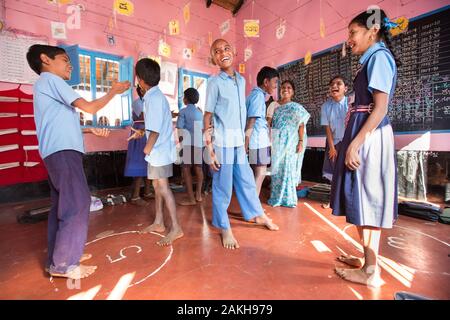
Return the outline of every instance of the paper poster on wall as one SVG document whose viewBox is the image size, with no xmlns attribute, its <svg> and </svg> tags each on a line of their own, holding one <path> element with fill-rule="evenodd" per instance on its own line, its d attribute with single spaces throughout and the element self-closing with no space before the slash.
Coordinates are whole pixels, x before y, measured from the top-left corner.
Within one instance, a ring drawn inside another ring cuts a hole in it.
<svg viewBox="0 0 450 320">
<path fill-rule="evenodd" d="M 177 72 L 178 69 L 177 64 L 171 62 L 167 62 L 165 61 L 161 63 L 161 78 L 159 83 L 159 87 L 164 94 L 173 95 L 171 96 L 175 95 Z"/>
<path fill-rule="evenodd" d="M 0 34 L 0 81 L 27 84 L 32 84 L 40 77 L 30 68 L 26 59 L 26 55 L 29 47 L 34 44 L 48 44 L 48 41 L 38 38 L 19 35 L 8 32 L 4 32 Z"/>
<path fill-rule="evenodd" d="M 402 33 L 407 30 L 409 23 L 409 19 L 405 17 L 400 17 L 394 21 L 397 25 L 397 26 L 392 28 L 389 30 L 392 36 L 394 37 Z"/>
<path fill-rule="evenodd" d="M 52 38 L 57 39 L 67 39 L 66 32 L 66 27 L 65 23 L 61 22 L 57 22 L 51 21 L 51 24 Z"/>
<path fill-rule="evenodd" d="M 230 29 L 230 19 L 227 20 L 220 25 L 220 31 L 222 36 L 224 36 Z"/>
<path fill-rule="evenodd" d="M 125 0 L 115 0 L 114 3 L 114 11 L 122 15 L 130 16 L 133 15 L 134 11 L 134 5 L 131 1 Z"/>
<path fill-rule="evenodd" d="M 240 65 L 239 63 L 239 73 L 244 74 L 245 74 L 245 64 L 241 63 Z"/>
<path fill-rule="evenodd" d="M 186 4 L 183 8 L 183 16 L 185 24 L 189 24 L 188 23 L 190 20 L 190 3 Z"/>
<path fill-rule="evenodd" d="M 179 35 L 180 33 L 180 28 L 179 21 L 175 19 L 170 21 L 169 22 L 169 34 L 172 35 Z"/>
<path fill-rule="evenodd" d="M 82 9 L 81 5 L 71 5 L 66 8 L 66 12 L 69 16 L 66 21 L 67 28 L 70 29 L 80 29 L 81 27 L 81 9 Z"/>
<path fill-rule="evenodd" d="M 323 18 L 320 18 L 320 36 L 321 38 L 325 38 L 325 24 Z"/>
<path fill-rule="evenodd" d="M 253 19 L 251 20 L 244 20 L 244 36 L 247 37 L 259 37 L 259 20 L 255 20 Z"/>
</svg>

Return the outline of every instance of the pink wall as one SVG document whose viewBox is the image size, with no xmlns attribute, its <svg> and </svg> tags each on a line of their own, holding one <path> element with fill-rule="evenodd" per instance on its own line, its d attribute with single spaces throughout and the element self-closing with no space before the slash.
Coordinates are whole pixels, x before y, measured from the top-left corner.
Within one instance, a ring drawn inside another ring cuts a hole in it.
<svg viewBox="0 0 450 320">
<path fill-rule="evenodd" d="M 346 40 L 347 34 L 347 23 L 351 18 L 375 2 L 366 0 L 353 1 L 341 0 L 259 0 L 255 1 L 247 0 L 236 17 L 232 17 L 231 13 L 215 5 L 207 9 L 203 0 L 134 0 L 135 12 L 132 17 L 117 15 L 117 28 L 113 30 L 116 40 L 116 45 L 112 47 L 107 44 L 106 33 L 109 17 L 111 16 L 113 0 L 80 0 L 71 2 L 83 4 L 86 10 L 81 13 L 81 30 L 67 30 L 69 44 L 79 44 L 81 48 L 91 49 L 124 56 L 133 56 L 136 62 L 140 52 L 156 55 L 158 39 L 163 36 L 169 20 L 179 19 L 182 33 L 177 36 L 169 36 L 167 31 L 166 40 L 172 47 L 172 57 L 166 60 L 178 63 L 180 67 L 207 73 L 215 73 L 216 69 L 208 65 L 207 60 L 209 54 L 208 31 L 212 32 L 213 39 L 221 37 L 219 27 L 225 20 L 230 19 L 231 29 L 224 37 L 237 46 L 236 64 L 244 61 L 243 50 L 250 45 L 254 54 L 246 64 L 247 92 L 255 85 L 256 72 L 264 65 L 277 66 L 303 57 L 308 50 L 314 53 L 333 46 Z M 51 38 L 50 21 L 63 21 L 67 20 L 66 5 L 59 6 L 50 4 L 43 0 L 3 0 L 6 10 L 0 7 L 0 18 L 5 20 L 6 28 L 22 30 L 47 37 L 50 44 L 56 44 L 55 40 Z M 414 17 L 450 4 L 448 0 L 385 0 L 376 2 L 391 17 L 405 16 Z M 128 130 L 114 130 L 108 141 L 95 137 L 91 134 L 85 135 L 86 151 L 117 150 L 126 149 L 126 138 Z M 434 134 L 430 136 L 430 144 L 415 146 L 438 151 L 450 151 L 449 134 Z M 243 38 L 243 19 L 260 19 L 260 37 L 256 39 Z M 287 28 L 284 39 L 276 40 L 275 31 L 281 20 L 285 20 Z M 191 61 L 182 59 L 182 51 L 185 46 L 198 48 Z M 402 148 L 407 141 L 416 139 L 418 135 L 403 135 L 395 137 L 398 148 Z M 185 26 L 182 11 L 183 6 L 189 1 L 191 5 L 191 21 Z M 319 34 L 319 19 L 322 15 L 326 29 L 326 36 L 323 40 Z M 310 139 L 310 146 L 323 146 L 323 138 Z M 10 84 L 0 83 L 0 90 L 15 87 Z M 31 92 L 31 86 L 26 86 L 23 91 Z"/>
<path fill-rule="evenodd" d="M 208 33 L 211 30 L 213 39 L 220 36 L 219 25 L 227 19 L 231 19 L 231 28 L 225 36 L 231 43 L 235 43 L 235 20 L 230 12 L 214 5 L 207 9 L 204 1 L 191 1 L 190 10 L 191 14 L 190 21 L 185 25 L 182 9 L 189 1 L 183 0 L 172 0 L 168 1 L 160 0 L 133 0 L 135 11 L 132 17 L 117 15 L 117 27 L 111 32 L 115 35 L 116 45 L 111 47 L 107 42 L 106 35 L 109 19 L 112 13 L 113 0 L 80 0 L 71 2 L 81 4 L 86 8 L 81 13 L 81 29 L 77 30 L 67 29 L 67 38 L 64 42 L 70 44 L 78 44 L 82 48 L 124 56 L 133 56 L 136 63 L 140 52 L 157 56 L 159 38 L 164 38 L 164 29 L 167 29 L 165 38 L 171 47 L 172 53 L 170 58 L 161 58 L 165 61 L 175 62 L 180 67 L 209 74 L 216 72 L 216 68 L 209 65 L 207 59 L 209 54 Z M 46 37 L 50 45 L 56 45 L 57 41 L 51 37 L 50 21 L 66 21 L 69 15 L 65 13 L 68 5 L 56 5 L 47 3 L 47 0 L 3 0 L 5 10 L 0 5 L 0 19 L 5 20 L 5 29 L 15 29 Z M 91 134 L 85 134 L 85 141 L 86 151 L 126 150 L 127 145 L 126 140 L 128 129 L 113 130 L 109 139 L 98 138 Z M 168 34 L 168 22 L 173 19 L 179 19 L 181 34 L 173 37 Z M 183 47 L 197 47 L 192 60 L 184 60 L 182 56 Z M 0 90 L 14 88 L 18 85 L 0 82 Z M 28 93 L 32 93 L 32 86 L 26 85 L 21 87 Z"/>
</svg>

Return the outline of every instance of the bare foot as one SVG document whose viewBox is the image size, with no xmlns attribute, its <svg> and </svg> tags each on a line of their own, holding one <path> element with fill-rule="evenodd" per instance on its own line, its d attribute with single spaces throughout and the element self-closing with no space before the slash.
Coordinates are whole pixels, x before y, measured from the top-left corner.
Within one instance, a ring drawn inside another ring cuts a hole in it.
<svg viewBox="0 0 450 320">
<path fill-rule="evenodd" d="M 142 234 L 154 232 L 163 233 L 165 230 L 165 226 L 162 224 L 158 224 L 154 223 L 138 233 Z"/>
<path fill-rule="evenodd" d="M 262 215 L 256 217 L 255 219 L 255 223 L 259 225 L 263 225 L 267 228 L 272 231 L 276 231 L 280 229 L 279 228 L 276 224 L 273 223 L 271 219 L 266 216 L 267 215 L 263 213 Z"/>
<path fill-rule="evenodd" d="M 189 206 L 196 205 L 196 201 L 195 198 L 193 199 L 182 200 L 176 203 L 180 204 L 178 205 L 185 206 Z"/>
<path fill-rule="evenodd" d="M 320 206 L 325 209 L 329 209 L 330 207 L 330 203 L 326 203 L 325 205 L 325 203 Z"/>
<path fill-rule="evenodd" d="M 82 254 L 82 255 L 79 261 L 80 263 L 90 259 L 92 258 L 92 254 Z M 45 270 L 48 274 L 50 269 L 49 268 L 49 267 L 45 267 Z"/>
<path fill-rule="evenodd" d="M 232 249 L 232 250 L 240 248 L 239 247 L 239 245 L 232 232 L 231 228 L 229 229 L 222 229 L 221 233 L 223 246 L 227 249 Z"/>
<path fill-rule="evenodd" d="M 202 200 L 202 195 L 201 194 L 197 194 L 195 197 L 195 200 L 198 202 L 202 202 L 203 198 Z"/>
<path fill-rule="evenodd" d="M 157 242 L 158 245 L 161 246 L 166 246 L 170 245 L 176 240 L 184 236 L 184 235 L 183 231 L 179 228 L 180 229 L 173 230 L 169 232 L 166 236 Z"/>
<path fill-rule="evenodd" d="M 51 273 L 49 274 L 53 277 L 62 277 L 66 278 L 75 279 L 75 280 L 84 278 L 88 277 L 92 274 L 94 273 L 97 268 L 97 266 L 91 266 L 81 265 L 81 264 L 68 272 L 63 274 L 57 273 Z"/>
<path fill-rule="evenodd" d="M 336 258 L 337 260 L 346 264 L 350 266 L 360 268 L 363 266 L 364 262 L 364 258 L 360 258 L 350 255 L 345 255 L 343 254 Z"/>
<path fill-rule="evenodd" d="M 342 279 L 352 282 L 363 284 L 372 287 L 377 288 L 382 286 L 385 282 L 381 279 L 379 270 L 370 274 L 366 272 L 361 269 L 351 269 L 337 268 L 336 266 L 335 271 Z"/>
</svg>

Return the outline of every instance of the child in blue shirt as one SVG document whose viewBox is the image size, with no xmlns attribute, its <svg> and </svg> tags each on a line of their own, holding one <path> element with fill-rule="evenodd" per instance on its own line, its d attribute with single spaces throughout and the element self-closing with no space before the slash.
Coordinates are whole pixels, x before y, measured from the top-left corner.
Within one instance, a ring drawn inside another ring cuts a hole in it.
<svg viewBox="0 0 450 320">
<path fill-rule="evenodd" d="M 138 83 L 145 93 L 144 98 L 144 107 L 145 129 L 147 137 L 147 142 L 144 148 L 145 159 L 148 163 L 148 179 L 152 180 L 153 185 L 155 192 L 155 208 L 156 214 L 154 222 L 142 231 L 144 233 L 153 232 L 164 232 L 165 228 L 163 216 L 163 205 L 164 203 L 169 213 L 172 224 L 169 233 L 163 238 L 156 243 L 161 246 L 166 246 L 184 235 L 177 218 L 175 200 L 172 192 L 170 188 L 168 178 L 173 175 L 173 164 L 176 159 L 176 151 L 172 123 L 172 114 L 167 99 L 161 91 L 158 86 L 160 79 L 160 65 L 155 61 L 148 58 L 143 58 L 136 63 L 135 70 Z"/>
<path fill-rule="evenodd" d="M 79 96 L 64 80 L 70 80 L 72 68 L 69 58 L 64 49 L 58 47 L 38 44 L 30 47 L 27 54 L 27 60 L 30 68 L 40 76 L 34 86 L 34 113 L 40 153 L 48 172 L 48 178 L 51 191 L 51 209 L 48 220 L 48 259 L 46 265 L 46 270 L 51 276 L 75 279 L 85 278 L 95 272 L 96 266 L 87 266 L 79 263 L 91 256 L 82 254 L 87 237 L 89 214 L 91 199 L 89 190 L 83 168 L 82 155 L 84 151 L 83 139 L 79 116 L 75 108 L 94 114 L 106 105 L 117 94 L 122 93 L 128 89 L 130 85 L 129 81 L 113 83 L 111 90 L 104 96 L 96 100 L 89 102 Z"/>
<path fill-rule="evenodd" d="M 269 230 L 278 230 L 278 226 L 271 221 L 265 214 L 257 195 L 255 181 L 245 153 L 244 142 L 244 133 L 246 122 L 245 91 L 245 79 L 233 69 L 233 51 L 231 46 L 226 40 L 218 39 L 213 42 L 211 49 L 212 60 L 221 70 L 218 75 L 210 78 L 208 82 L 204 122 L 205 139 L 210 159 L 210 165 L 213 172 L 213 185 L 212 189 L 213 205 L 213 225 L 221 230 L 223 246 L 228 249 L 238 249 L 239 245 L 232 232 L 227 212 L 231 199 L 233 187 L 234 187 L 243 215 L 246 220 L 254 219 L 256 223 L 266 226 Z M 211 138 L 214 131 L 214 142 Z M 211 125 L 213 119 L 213 129 Z"/>
<path fill-rule="evenodd" d="M 339 75 L 332 77 L 329 83 L 329 94 L 330 98 L 321 106 L 321 125 L 325 126 L 326 134 L 326 143 L 324 160 L 322 172 L 322 176 L 331 182 L 338 152 L 340 147 L 340 143 L 343 139 L 345 128 L 345 119 L 348 108 L 348 100 L 345 95 L 348 89 L 348 88 L 343 77 Z M 329 208 L 329 203 L 321 205 L 324 208 Z"/>
<path fill-rule="evenodd" d="M 181 109 L 179 113 L 176 126 L 180 133 L 180 140 L 183 146 L 183 174 L 189 199 L 178 202 L 181 205 L 194 205 L 198 202 L 202 201 L 203 172 L 202 168 L 203 146 L 203 136 L 202 132 L 203 126 L 203 112 L 195 105 L 199 100 L 199 92 L 194 88 L 189 88 L 184 91 L 183 103 L 187 106 Z M 196 190 L 195 197 L 193 191 L 191 169 L 192 166 L 194 166 L 197 179 Z"/>
<path fill-rule="evenodd" d="M 247 117 L 245 144 L 245 149 L 249 156 L 249 161 L 253 168 L 254 172 L 257 194 L 260 195 L 261 188 L 266 175 L 267 164 L 270 164 L 270 142 L 269 131 L 266 116 L 266 105 L 265 101 L 266 95 L 270 95 L 276 90 L 279 76 L 278 70 L 265 66 L 257 73 L 257 87 L 253 88 L 246 101 Z"/>
</svg>

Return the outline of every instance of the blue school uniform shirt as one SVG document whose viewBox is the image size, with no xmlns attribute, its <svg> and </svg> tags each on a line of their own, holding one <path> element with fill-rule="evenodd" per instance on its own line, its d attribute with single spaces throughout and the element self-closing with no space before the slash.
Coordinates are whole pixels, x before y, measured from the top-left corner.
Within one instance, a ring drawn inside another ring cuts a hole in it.
<svg viewBox="0 0 450 320">
<path fill-rule="evenodd" d="M 348 108 L 348 99 L 344 96 L 341 100 L 337 102 L 330 98 L 322 105 L 321 110 L 321 117 L 320 124 L 326 126 L 324 125 L 330 126 L 333 138 L 333 144 L 335 145 L 341 141 L 342 141 L 345 131 L 345 120 Z"/>
<path fill-rule="evenodd" d="M 172 117 L 169 104 L 167 99 L 157 85 L 146 92 L 143 98 L 144 102 L 144 113 L 145 125 L 147 140 L 151 131 L 159 133 L 158 139 L 156 141 L 150 154 L 145 156 L 145 160 L 153 166 L 166 166 L 176 161 L 176 151 L 172 123 Z"/>
<path fill-rule="evenodd" d="M 192 104 L 188 104 L 186 107 L 181 109 L 178 116 L 176 127 L 183 130 L 183 145 L 188 146 L 203 147 L 203 135 L 202 131 L 203 127 L 203 114 L 199 108 Z"/>
<path fill-rule="evenodd" d="M 84 143 L 80 123 L 79 115 L 72 103 L 80 97 L 62 78 L 54 74 L 47 72 L 42 72 L 33 87 L 34 117 L 39 145 L 39 150 L 40 154 L 43 159 L 56 152 L 63 150 L 75 150 L 84 153 Z"/>
<path fill-rule="evenodd" d="M 270 146 L 269 132 L 266 118 L 265 91 L 259 87 L 252 88 L 252 90 L 246 100 L 247 118 L 256 118 L 256 119 L 250 139 L 249 148 L 252 149 L 258 149 L 265 148 Z"/>
<path fill-rule="evenodd" d="M 381 48 L 386 48 L 386 46 L 381 40 L 371 46 L 361 57 L 359 61 L 362 65 L 367 62 L 368 89 L 372 94 L 374 90 L 378 90 L 388 94 L 389 96 L 391 93 L 392 85 L 394 80 L 394 76 L 396 68 L 395 61 L 392 55 L 385 51 L 386 50 L 381 50 L 373 54 L 375 51 Z"/>
<path fill-rule="evenodd" d="M 214 145 L 220 147 L 238 147 L 244 145 L 244 133 L 246 122 L 245 89 L 245 79 L 239 73 L 235 72 L 235 79 L 222 71 L 218 75 L 211 77 L 208 82 L 205 110 L 207 112 L 213 113 L 214 137 Z"/>
</svg>

